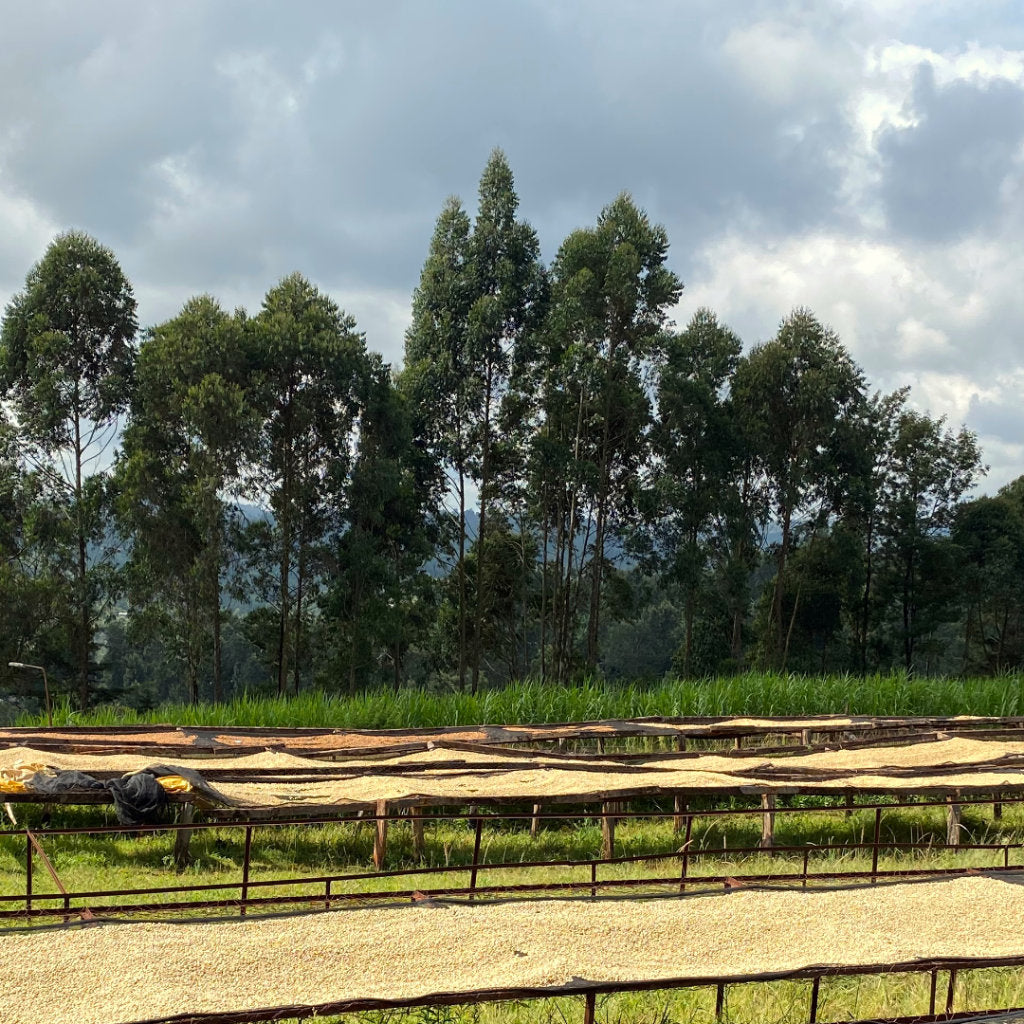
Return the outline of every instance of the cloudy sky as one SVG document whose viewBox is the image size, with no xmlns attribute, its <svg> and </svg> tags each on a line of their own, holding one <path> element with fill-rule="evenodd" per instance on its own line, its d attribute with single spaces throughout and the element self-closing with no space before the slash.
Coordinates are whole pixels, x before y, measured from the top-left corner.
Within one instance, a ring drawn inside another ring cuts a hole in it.
<svg viewBox="0 0 1024 1024">
<path fill-rule="evenodd" d="M 228 306 L 257 307 L 266 289 L 293 269 L 306 274 L 356 317 L 370 347 L 399 363 L 410 300 L 441 203 L 452 192 L 472 204 L 480 172 L 493 146 L 507 151 L 522 202 L 550 260 L 567 231 L 593 222 L 602 206 L 626 188 L 670 234 L 672 265 L 687 285 L 674 319 L 682 325 L 699 305 L 710 305 L 749 343 L 769 338 L 788 309 L 805 304 L 835 328 L 878 388 L 912 384 L 915 405 L 978 431 L 991 465 L 986 491 L 1024 472 L 1024 7 L 1019 0 L 616 0 L 459 0 L 289 1 L 6 0 L 0 61 L 0 299 L 4 304 L 57 231 L 80 227 L 114 249 L 135 286 L 143 325 L 171 316 L 189 295 L 207 290 Z"/>
</svg>

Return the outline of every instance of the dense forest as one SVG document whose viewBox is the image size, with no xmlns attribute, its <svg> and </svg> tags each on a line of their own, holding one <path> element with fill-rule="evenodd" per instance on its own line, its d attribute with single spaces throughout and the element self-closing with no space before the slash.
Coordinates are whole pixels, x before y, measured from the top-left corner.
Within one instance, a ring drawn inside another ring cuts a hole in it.
<svg viewBox="0 0 1024 1024">
<path fill-rule="evenodd" d="M 0 692 L 27 700 L 38 691 L 39 677 L 7 662 L 45 665 L 53 688 L 83 706 L 113 699 L 144 708 L 164 699 L 218 700 L 244 691 L 289 693 L 315 686 L 339 694 L 379 685 L 471 690 L 517 678 L 706 676 L 757 668 L 812 672 L 994 673 L 1019 667 L 1024 659 L 1024 477 L 990 497 L 965 499 L 985 470 L 975 436 L 915 410 L 908 392 L 874 393 L 839 338 L 807 308 L 786 314 L 774 338 L 748 347 L 709 309 L 699 309 L 681 331 L 668 320 L 683 285 L 668 266 L 668 236 L 625 193 L 563 241 L 550 267 L 542 264 L 537 233 L 521 215 L 508 161 L 495 151 L 482 174 L 475 217 L 454 197 L 443 204 L 415 292 L 402 369 L 387 366 L 335 301 L 297 273 L 270 288 L 259 311 L 226 310 L 209 294 L 190 298 L 174 318 L 140 332 L 132 288 L 111 251 L 81 232 L 58 236 L 4 311 L 0 349 Z"/>
</svg>

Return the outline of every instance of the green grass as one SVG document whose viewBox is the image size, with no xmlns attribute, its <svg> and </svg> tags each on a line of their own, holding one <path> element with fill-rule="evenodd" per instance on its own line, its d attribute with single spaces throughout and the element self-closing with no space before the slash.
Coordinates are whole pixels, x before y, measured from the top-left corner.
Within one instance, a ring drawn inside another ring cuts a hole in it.
<svg viewBox="0 0 1024 1024">
<path fill-rule="evenodd" d="M 353 696 L 335 696 L 318 690 L 285 699 L 246 695 L 224 704 L 163 705 L 144 713 L 120 706 L 105 706 L 78 713 L 65 701 L 55 711 L 55 723 L 62 725 L 101 725 L 163 723 L 189 725 L 369 728 L 405 728 L 453 725 L 547 722 L 652 716 L 791 715 L 797 714 L 938 715 L 970 714 L 1003 716 L 1024 714 L 1024 677 L 1015 675 L 974 679 L 912 678 L 902 675 L 806 677 L 793 674 L 751 674 L 707 680 L 617 684 L 592 681 L 565 687 L 526 681 L 472 695 L 460 693 L 433 693 L 412 689 L 364 692 Z M 44 716 L 24 716 L 18 724 L 44 724 Z"/>
</svg>

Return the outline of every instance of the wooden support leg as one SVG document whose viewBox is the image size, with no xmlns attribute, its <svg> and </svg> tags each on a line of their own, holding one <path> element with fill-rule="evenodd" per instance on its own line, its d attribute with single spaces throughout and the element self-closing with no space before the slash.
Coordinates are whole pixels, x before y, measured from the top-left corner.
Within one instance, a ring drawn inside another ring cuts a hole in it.
<svg viewBox="0 0 1024 1024">
<path fill-rule="evenodd" d="M 686 817 L 686 813 L 688 809 L 687 801 L 681 796 L 674 797 L 674 811 L 673 824 L 675 832 L 679 832 L 685 827 Z"/>
<path fill-rule="evenodd" d="M 586 994 L 585 998 L 584 1017 L 584 1024 L 595 1024 L 596 996 L 592 992 Z"/>
<path fill-rule="evenodd" d="M 802 746 L 811 746 L 811 732 L 808 728 L 801 731 L 800 738 L 800 742 Z"/>
<path fill-rule="evenodd" d="M 948 797 L 947 818 L 947 845 L 952 846 L 958 846 L 960 842 L 960 835 L 962 824 L 962 806 L 955 801 L 953 797 Z"/>
<path fill-rule="evenodd" d="M 388 821 L 388 808 L 387 801 L 376 801 L 376 813 L 377 817 L 373 850 L 373 862 L 376 869 L 381 870 L 385 861 L 386 853 Z"/>
<path fill-rule="evenodd" d="M 998 798 L 1002 795 L 998 792 L 993 796 L 997 797 L 993 804 L 993 818 L 996 820 L 1002 820 L 1003 803 Z"/>
<path fill-rule="evenodd" d="M 772 849 L 774 844 L 774 811 L 776 803 L 775 795 L 771 793 L 766 793 L 761 796 L 762 813 L 762 834 L 760 844 L 761 849 Z"/>
<path fill-rule="evenodd" d="M 192 833 L 192 829 L 180 829 L 175 832 L 175 836 L 173 856 L 175 865 L 178 871 L 183 871 L 191 862 L 191 857 L 189 849 Z M 185 802 L 180 807 L 178 818 L 179 824 L 191 824 L 194 819 L 195 805 L 190 802 Z"/>
<path fill-rule="evenodd" d="M 602 859 L 611 859 L 614 855 L 614 841 L 616 818 L 609 816 L 604 816 L 602 820 Z M 602 806 L 602 811 L 605 815 L 610 815 L 619 809 L 619 805 L 614 802 L 604 802 Z"/>
<path fill-rule="evenodd" d="M 847 793 L 844 799 L 846 809 L 845 812 L 845 817 L 849 818 L 853 815 L 854 801 L 853 793 Z"/>
<path fill-rule="evenodd" d="M 680 752 L 685 752 L 687 749 L 687 738 L 685 735 L 679 734 L 676 741 L 677 750 Z"/>
<path fill-rule="evenodd" d="M 414 857 L 418 860 L 422 860 L 424 855 L 424 824 L 423 815 L 425 812 L 425 807 L 416 805 L 411 808 L 412 820 L 412 825 L 413 847 Z"/>
<path fill-rule="evenodd" d="M 599 737 L 596 741 L 597 754 L 605 754 L 605 740 Z"/>
<path fill-rule="evenodd" d="M 530 835 L 531 839 L 535 839 L 539 830 L 540 820 L 539 815 L 542 809 L 542 805 L 538 803 L 533 805 L 533 813 L 530 825 Z"/>
</svg>

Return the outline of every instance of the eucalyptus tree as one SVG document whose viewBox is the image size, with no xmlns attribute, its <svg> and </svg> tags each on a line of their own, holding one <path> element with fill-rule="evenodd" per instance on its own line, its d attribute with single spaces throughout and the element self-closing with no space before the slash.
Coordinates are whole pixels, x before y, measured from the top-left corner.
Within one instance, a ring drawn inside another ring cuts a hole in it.
<svg viewBox="0 0 1024 1024">
<path fill-rule="evenodd" d="M 254 459 L 246 470 L 252 494 L 273 516 L 264 523 L 265 553 L 274 565 L 272 592 L 276 606 L 275 661 L 278 693 L 286 693 L 291 666 L 294 690 L 298 690 L 304 661 L 309 607 L 319 595 L 325 543 L 344 521 L 344 483 L 353 461 L 360 391 L 366 372 L 366 354 L 363 336 L 355 330 L 355 321 L 300 274 L 291 274 L 269 291 L 252 325 L 254 379 L 251 394 L 259 416 Z"/>
<path fill-rule="evenodd" d="M 858 668 L 863 676 L 868 671 L 869 649 L 874 628 L 884 615 L 885 597 L 878 594 L 878 579 L 883 540 L 882 520 L 885 506 L 885 499 L 893 471 L 894 447 L 898 423 L 905 410 L 910 388 L 903 388 L 888 394 L 876 393 L 865 402 L 859 431 L 862 457 L 859 467 L 850 477 L 848 495 L 843 516 L 842 529 L 857 536 L 861 550 L 860 595 L 852 615 L 852 630 L 857 653 Z"/>
<path fill-rule="evenodd" d="M 539 259 L 539 241 L 532 225 L 516 218 L 519 204 L 510 167 L 502 151 L 493 151 L 480 180 L 477 214 L 468 247 L 473 299 L 467 320 L 468 368 L 479 401 L 470 406 L 472 454 L 479 495 L 479 519 L 476 548 L 478 562 L 484 564 L 491 550 L 486 541 L 490 510 L 498 495 L 495 449 L 499 442 L 500 409 L 506 398 L 515 351 L 539 325 L 545 291 L 545 275 Z M 480 676 L 483 624 L 490 593 L 485 585 L 477 585 L 475 597 L 471 690 L 476 693 Z M 478 565 L 478 578 L 483 584 L 490 578 L 483 564 Z"/>
<path fill-rule="evenodd" d="M 89 703 L 97 618 L 111 594 L 113 563 L 105 544 L 103 511 L 107 480 L 118 430 L 118 417 L 127 407 L 131 390 L 137 320 L 133 290 L 112 252 L 84 233 L 70 232 L 57 237 L 27 276 L 25 286 L 8 304 L 0 331 L 0 378 L 3 396 L 11 405 L 29 462 L 59 497 L 64 527 L 54 544 L 58 575 L 66 590 L 65 615 L 74 656 L 79 704 Z"/>
<path fill-rule="evenodd" d="M 129 572 L 136 623 L 151 620 L 154 627 L 167 633 L 185 668 L 190 700 L 199 701 L 201 666 L 212 664 L 213 698 L 219 701 L 224 697 L 222 674 L 222 597 L 232 553 L 228 535 L 237 523 L 242 469 L 257 425 L 256 410 L 246 398 L 250 379 L 247 320 L 242 310 L 229 315 L 210 295 L 190 299 L 176 317 L 149 330 L 139 349 L 131 414 L 123 435 L 123 452 L 118 466 L 120 527 L 132 543 Z"/>
<path fill-rule="evenodd" d="M 663 340 L 663 352 L 656 383 L 657 415 L 652 430 L 653 531 L 656 551 L 665 577 L 682 589 L 684 609 L 684 630 L 681 672 L 690 677 L 693 666 L 693 629 L 698 593 L 715 549 L 722 550 L 722 525 L 728 510 L 727 501 L 743 451 L 728 397 L 729 382 L 738 363 L 742 346 L 739 338 L 721 323 L 710 309 L 698 309 L 682 333 L 669 335 Z"/>
<path fill-rule="evenodd" d="M 909 673 L 916 669 L 916 644 L 942 610 L 937 587 L 931 595 L 921 582 L 953 523 L 958 502 L 985 471 L 976 435 L 965 428 L 954 430 L 946 426 L 944 418 L 936 419 L 906 408 L 896 418 L 887 473 L 881 495 L 881 540 L 891 587 L 897 596 L 904 666 Z"/>
<path fill-rule="evenodd" d="M 454 558 L 458 584 L 458 670 L 460 689 L 465 687 L 469 657 L 468 634 L 468 604 L 465 571 L 467 543 L 467 504 L 471 465 L 471 427 L 474 412 L 480 405 L 479 379 L 470 372 L 469 319 L 474 297 L 470 252 L 470 219 L 457 197 L 448 198 L 438 219 L 419 283 L 413 297 L 412 322 L 405 337 L 405 366 L 399 386 L 409 397 L 416 435 L 429 457 L 434 471 L 434 503 L 443 522 L 445 501 L 452 490 L 457 503 Z"/>
<path fill-rule="evenodd" d="M 650 358 L 683 285 L 666 264 L 668 241 L 664 227 L 654 225 L 625 192 L 602 211 L 595 227 L 573 231 L 561 246 L 552 268 L 552 305 L 548 326 L 550 356 L 562 364 L 555 372 L 562 382 L 554 386 L 555 416 L 576 425 L 564 431 L 561 458 L 577 464 L 572 471 L 584 478 L 573 485 L 568 517 L 566 555 L 570 561 L 578 530 L 583 529 L 585 550 L 589 550 L 589 593 L 586 638 L 586 665 L 592 669 L 597 665 L 602 585 L 606 567 L 606 544 L 610 526 L 618 515 L 631 515 L 636 473 L 644 458 L 645 432 L 652 414 L 644 378 Z M 562 645 L 567 643 L 569 610 L 563 620 Z M 588 507 L 585 516 L 578 511 L 581 497 Z"/>
<path fill-rule="evenodd" d="M 1021 665 L 1024 653 L 1024 511 L 1019 492 L 1022 481 L 1020 477 L 1014 484 L 1001 488 L 997 495 L 960 503 L 955 512 L 951 533 L 961 555 L 964 623 L 963 672 L 970 673 L 998 674 Z"/>
<path fill-rule="evenodd" d="M 536 233 L 528 223 L 517 218 L 519 203 L 511 170 L 503 153 L 493 151 L 480 180 L 477 214 L 472 224 L 460 201 L 450 197 L 440 215 L 413 302 L 413 320 L 406 337 L 406 365 L 401 386 L 412 398 L 421 433 L 432 455 L 444 490 L 453 490 L 458 505 L 455 562 L 458 584 L 458 669 L 461 687 L 469 669 L 473 691 L 479 685 L 481 654 L 479 639 L 470 644 L 470 633 L 480 639 L 488 598 L 486 587 L 476 587 L 470 610 L 466 579 L 467 517 L 472 485 L 476 484 L 479 512 L 476 541 L 480 552 L 487 557 L 486 533 L 500 490 L 502 459 L 495 451 L 502 443 L 502 415 L 516 350 L 535 328 L 542 314 L 545 281 Z"/>
<path fill-rule="evenodd" d="M 43 663 L 52 671 L 65 669 L 66 634 L 59 612 L 62 597 L 51 570 L 53 527 L 60 522 L 59 509 L 43 475 L 24 466 L 17 433 L 0 408 L 0 607 L 4 608 L 3 627 L 0 631 L 0 680 L 8 690 L 31 682 L 7 667 L 10 661 Z"/>
<path fill-rule="evenodd" d="M 433 552 L 436 534 L 428 509 L 431 491 L 431 466 L 415 441 L 410 404 L 406 396 L 392 385 L 389 368 L 376 356 L 369 358 L 360 396 L 358 452 L 345 488 L 347 509 L 344 528 L 335 537 L 326 554 L 326 593 L 322 601 L 324 631 L 330 638 L 332 668 L 347 681 L 350 692 L 374 677 L 376 666 L 389 659 L 395 688 L 401 686 L 405 653 L 422 626 L 428 600 L 428 580 L 422 568 Z"/>
<path fill-rule="evenodd" d="M 768 619 L 767 644 L 770 659 L 784 665 L 793 616 L 787 624 L 781 611 L 788 563 L 796 525 L 805 525 L 812 535 L 841 507 L 857 453 L 855 425 L 864 401 L 863 375 L 835 334 L 806 309 L 797 309 L 782 322 L 774 339 L 754 348 L 738 365 L 733 381 L 732 396 L 745 433 L 757 455 L 757 466 L 763 476 L 781 534 L 776 554 L 776 570 Z"/>
</svg>

